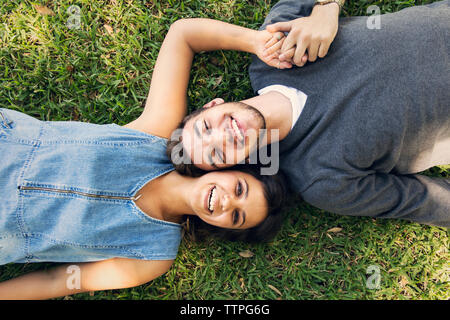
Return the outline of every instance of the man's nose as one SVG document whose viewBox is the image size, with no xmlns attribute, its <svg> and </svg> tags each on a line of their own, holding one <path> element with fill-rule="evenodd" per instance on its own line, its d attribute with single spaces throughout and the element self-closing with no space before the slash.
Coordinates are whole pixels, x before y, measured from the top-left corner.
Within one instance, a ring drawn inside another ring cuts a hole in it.
<svg viewBox="0 0 450 320">
<path fill-rule="evenodd" d="M 211 130 L 207 130 L 201 137 L 202 141 L 204 145 L 208 145 L 212 143 L 217 140 L 217 130 L 213 129 L 209 129 Z"/>
<path fill-rule="evenodd" d="M 202 138 L 203 145 L 206 147 L 218 147 L 223 150 L 226 146 L 225 140 L 226 142 L 225 132 L 222 130 L 217 129 L 213 129 L 208 132 L 208 134 L 205 134 Z"/>
</svg>

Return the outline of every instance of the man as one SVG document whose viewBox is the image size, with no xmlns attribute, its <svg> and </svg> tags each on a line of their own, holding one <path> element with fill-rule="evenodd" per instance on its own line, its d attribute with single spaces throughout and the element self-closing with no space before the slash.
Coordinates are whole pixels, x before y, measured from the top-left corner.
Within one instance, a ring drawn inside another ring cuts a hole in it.
<svg viewBox="0 0 450 320">
<path fill-rule="evenodd" d="M 450 227 L 450 179 L 426 177 L 417 173 L 435 165 L 450 164 L 450 82 L 449 71 L 450 1 L 446 0 L 425 6 L 407 8 L 396 13 L 381 15 L 379 28 L 368 28 L 367 17 L 342 18 L 339 22 L 339 31 L 328 51 L 327 58 L 299 67 L 282 70 L 269 67 L 254 57 L 249 73 L 253 88 L 260 95 L 237 103 L 226 103 L 217 99 L 207 105 L 207 111 L 195 114 L 185 121 L 182 134 L 183 150 L 198 168 L 207 170 L 229 166 L 230 161 L 224 161 L 230 149 L 243 151 L 232 161 L 239 161 L 247 157 L 255 147 L 280 140 L 280 165 L 288 178 L 293 191 L 301 195 L 304 200 L 317 207 L 337 214 L 389 218 L 398 218 L 437 226 Z M 274 6 L 261 28 L 274 24 L 271 31 L 299 32 L 296 23 L 304 20 L 318 4 L 314 1 L 281 1 Z M 302 38 L 301 33 L 297 40 L 286 38 L 281 49 L 285 57 L 298 66 L 302 66 L 306 48 L 311 62 L 320 51 L 322 56 L 328 48 L 315 45 L 320 41 Z M 262 128 L 269 130 L 263 139 L 257 135 L 247 139 L 246 132 Z M 278 137 L 270 135 L 271 129 L 278 129 Z M 202 150 L 198 159 L 193 155 L 200 147 Z M 323 6 L 337 6 L 331 3 Z"/>
</svg>

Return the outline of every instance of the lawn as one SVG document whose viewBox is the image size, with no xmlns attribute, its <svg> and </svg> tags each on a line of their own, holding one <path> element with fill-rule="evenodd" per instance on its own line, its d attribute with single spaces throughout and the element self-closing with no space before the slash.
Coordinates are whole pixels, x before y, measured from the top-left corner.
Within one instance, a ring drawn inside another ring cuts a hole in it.
<svg viewBox="0 0 450 320">
<path fill-rule="evenodd" d="M 186 239 L 182 242 L 177 259 L 169 272 L 156 280 L 133 289 L 105 291 L 75 295 L 65 299 L 434 299 L 450 299 L 449 231 L 445 229 L 402 221 L 340 216 L 319 210 L 302 202 L 292 200 L 286 210 L 286 221 L 276 239 L 267 244 L 252 245 L 209 240 L 204 243 L 194 243 Z M 31 1 L 0 0 L 0 107 L 18 110 L 43 120 L 74 120 L 101 124 L 113 122 L 122 125 L 134 120 L 140 113 L 148 91 L 153 68 L 160 46 L 171 23 L 183 17 L 207 17 L 257 29 L 275 1 L 246 0 L 138 1 Z M 247 71 L 251 60 L 248 54 L 220 51 L 195 56 L 188 93 L 190 111 L 216 97 L 234 101 L 250 97 L 252 92 Z M 378 5 L 382 12 L 394 12 L 406 7 L 434 1 L 348 1 L 341 16 L 366 15 L 366 9 L 372 4 Z M 0 282 L 31 271 L 54 266 L 49 264 L 11 264 L 0 267 Z M 80 9 L 80 29 L 69 28 L 66 24 L 70 17 L 67 8 L 75 3 Z M 450 177 L 450 166 L 432 168 L 423 174 Z M 373 281 L 378 274 L 379 286 Z M 371 267 L 380 273 L 371 274 Z"/>
</svg>

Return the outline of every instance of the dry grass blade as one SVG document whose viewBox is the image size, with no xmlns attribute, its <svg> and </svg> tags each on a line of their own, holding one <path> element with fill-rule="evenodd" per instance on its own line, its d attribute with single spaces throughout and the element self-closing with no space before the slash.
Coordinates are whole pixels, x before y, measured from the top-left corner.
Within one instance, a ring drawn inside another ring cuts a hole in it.
<svg viewBox="0 0 450 320">
<path fill-rule="evenodd" d="M 115 32 L 114 31 L 113 28 L 109 25 L 108 24 L 104 24 L 104 27 L 108 34 L 111 35 Z"/>
<path fill-rule="evenodd" d="M 239 254 L 240 256 L 245 258 L 249 258 L 254 256 L 254 253 L 249 250 L 245 250 L 241 252 L 239 252 Z"/>
<path fill-rule="evenodd" d="M 53 16 L 56 14 L 51 9 L 46 6 L 34 5 L 35 10 L 40 14 L 43 15 L 48 15 Z"/>
<path fill-rule="evenodd" d="M 282 296 L 282 293 L 275 287 L 269 284 L 268 287 L 279 295 Z"/>
</svg>

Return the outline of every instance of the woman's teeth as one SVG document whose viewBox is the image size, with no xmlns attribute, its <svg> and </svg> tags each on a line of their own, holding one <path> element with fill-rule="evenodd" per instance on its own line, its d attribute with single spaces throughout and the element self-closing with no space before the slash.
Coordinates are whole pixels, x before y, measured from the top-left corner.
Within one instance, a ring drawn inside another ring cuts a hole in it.
<svg viewBox="0 0 450 320">
<path fill-rule="evenodd" d="M 213 188 L 210 193 L 209 200 L 208 208 L 212 213 L 214 210 L 215 205 L 216 203 L 217 198 L 216 191 L 216 187 L 213 187 Z"/>
<path fill-rule="evenodd" d="M 232 122 L 232 127 L 234 131 L 236 136 L 237 136 L 240 141 L 242 141 L 244 138 L 241 133 L 237 124 L 236 120 L 232 119 L 231 124 Z"/>
</svg>

